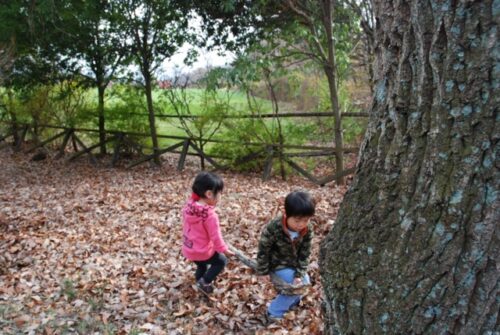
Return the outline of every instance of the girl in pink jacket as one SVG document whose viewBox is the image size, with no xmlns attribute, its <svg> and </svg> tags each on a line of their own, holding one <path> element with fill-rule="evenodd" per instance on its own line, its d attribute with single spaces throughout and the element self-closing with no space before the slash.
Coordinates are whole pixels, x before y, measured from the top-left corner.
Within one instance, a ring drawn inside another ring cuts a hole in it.
<svg viewBox="0 0 500 335">
<path fill-rule="evenodd" d="M 214 210 L 216 205 L 220 198 L 223 188 L 223 180 L 218 176 L 209 172 L 200 172 L 195 179 L 192 188 L 192 195 L 185 205 L 182 211 L 183 217 L 183 242 L 182 253 L 188 259 L 195 262 L 197 266 L 195 275 L 197 286 L 203 293 L 208 294 L 213 292 L 212 282 L 227 264 L 227 259 L 223 253 L 230 253 L 227 246 L 222 237 L 218 217 Z"/>
</svg>

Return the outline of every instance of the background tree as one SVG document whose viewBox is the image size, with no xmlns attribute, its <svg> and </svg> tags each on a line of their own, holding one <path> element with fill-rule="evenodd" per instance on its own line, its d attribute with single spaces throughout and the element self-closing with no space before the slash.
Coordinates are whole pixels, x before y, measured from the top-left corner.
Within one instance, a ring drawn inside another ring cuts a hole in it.
<svg viewBox="0 0 500 335">
<path fill-rule="evenodd" d="M 131 39 L 130 51 L 134 61 L 139 68 L 142 78 L 142 82 L 147 102 L 147 108 L 149 116 L 150 130 L 154 153 L 154 162 L 160 166 L 158 142 L 156 130 L 152 91 L 155 71 L 163 62 L 174 54 L 190 37 L 188 30 L 188 23 L 190 16 L 182 4 L 175 1 L 155 0 L 117 0 L 117 9 L 122 15 L 118 28 L 125 33 L 124 39 Z"/>
<path fill-rule="evenodd" d="M 270 0 L 258 2 L 252 5 L 247 4 L 243 1 L 233 1 L 229 0 L 215 5 L 209 1 L 197 5 L 197 12 L 202 16 L 205 23 L 205 30 L 208 34 L 217 36 L 214 43 L 221 43 L 228 47 L 246 45 L 270 41 L 283 42 L 286 34 L 288 38 L 295 36 L 294 44 L 288 44 L 290 48 L 290 55 L 305 57 L 316 62 L 324 72 L 328 82 L 331 109 L 334 114 L 334 138 L 335 146 L 338 150 L 336 156 L 336 171 L 343 171 L 343 159 L 342 155 L 343 143 L 341 113 L 339 104 L 338 87 L 339 78 L 336 50 L 336 45 L 339 41 L 338 29 L 344 30 L 349 26 L 351 30 L 355 26 L 351 20 L 354 15 L 345 7 L 346 3 L 340 1 L 334 5 L 334 0 L 296 0 L 276 1 Z M 228 31 L 237 36 L 232 40 L 227 37 Z M 343 177 L 338 177 L 336 181 L 339 185 L 344 183 Z"/>
<path fill-rule="evenodd" d="M 47 83 L 52 83 L 58 80 L 65 79 L 69 76 L 77 61 L 67 56 L 63 47 L 67 45 L 67 33 L 62 28 L 67 22 L 56 9 L 59 4 L 51 0 L 29 1 L 15 0 L 0 4 L 0 45 L 10 45 L 14 61 L 11 65 L 9 73 L 4 72 L 4 87 L 21 87 L 34 86 Z"/>
<path fill-rule="evenodd" d="M 499 43 L 498 32 L 499 10 L 495 1 L 442 2 L 438 0 L 399 2 L 380 0 L 375 2 L 376 37 L 375 89 L 370 122 L 362 148 L 355 179 L 343 202 L 335 225 L 321 246 L 320 265 L 325 296 L 327 334 L 427 333 L 432 334 L 482 334 L 499 331 L 499 258 L 500 216 L 498 144 L 500 135 L 498 109 L 500 100 L 498 58 Z"/>
<path fill-rule="evenodd" d="M 251 132 L 246 126 L 244 129 L 250 143 L 253 139 L 257 139 L 263 143 L 268 143 L 273 145 L 273 150 L 278 146 L 279 150 L 277 153 L 280 169 L 280 173 L 283 180 L 287 177 L 284 164 L 284 148 L 285 140 L 283 134 L 283 130 L 282 123 L 279 117 L 279 103 L 276 92 L 277 78 L 288 75 L 286 67 L 278 55 L 273 54 L 279 47 L 273 46 L 272 43 L 267 45 L 256 45 L 246 50 L 246 54 L 239 54 L 233 65 L 232 76 L 240 89 L 246 93 L 247 104 L 250 114 L 256 116 L 247 122 L 255 124 Z M 253 85 L 258 81 L 264 83 L 266 95 L 270 99 L 273 118 L 269 124 L 264 119 L 260 117 L 263 113 L 262 108 L 262 103 L 257 100 Z M 236 124 L 231 125 L 231 120 L 226 120 L 229 129 L 234 129 L 239 126 Z M 263 157 L 266 161 L 270 157 Z M 270 153 L 273 157 L 275 153 Z"/>
<path fill-rule="evenodd" d="M 78 70 L 91 85 L 97 88 L 98 98 L 97 111 L 101 154 L 106 154 L 106 147 L 105 143 L 106 137 L 104 108 L 105 104 L 105 91 L 109 84 L 124 61 L 127 50 L 125 40 L 121 39 L 118 31 L 116 21 L 118 14 L 113 2 L 102 0 L 93 0 L 89 1 L 72 1 L 59 9 L 60 13 L 65 19 L 64 30 L 68 56 L 78 58 L 82 64 Z"/>
<path fill-rule="evenodd" d="M 0 44 L 0 85 L 6 80 L 13 64 L 14 60 L 14 55 L 15 41 L 13 37 L 10 41 L 5 41 Z"/>
<path fill-rule="evenodd" d="M 339 105 L 337 70 L 337 65 L 335 49 L 335 43 L 333 35 L 334 27 L 334 0 L 314 0 L 310 1 L 288 0 L 284 2 L 289 13 L 292 13 L 301 24 L 308 29 L 311 37 L 306 40 L 311 50 L 315 50 L 313 58 L 319 61 L 324 71 L 328 81 L 329 86 L 331 106 L 335 121 L 334 128 L 334 137 L 336 152 L 336 171 L 339 172 L 344 170 L 342 151 L 343 147 L 343 139 L 341 113 Z M 340 185 L 344 184 L 344 177 L 338 177 L 335 182 Z"/>
<path fill-rule="evenodd" d="M 195 95 L 189 89 L 189 86 L 193 87 L 189 77 L 182 78 L 178 75 L 173 81 L 171 87 L 162 91 L 162 95 L 166 100 L 167 112 L 172 111 L 180 118 L 172 122 L 173 126 L 183 130 L 194 143 L 200 148 L 202 152 L 205 152 L 205 146 L 216 134 L 219 130 L 230 108 L 230 104 L 232 92 L 228 86 L 224 87 L 219 86 L 218 84 L 224 76 L 218 76 L 218 72 L 225 72 L 221 69 L 214 69 L 206 72 L 204 77 L 199 80 L 201 93 Z M 200 156 L 201 165 L 201 169 L 205 170 L 205 157 Z M 194 103 L 196 95 L 201 100 L 197 109 Z"/>
<path fill-rule="evenodd" d="M 20 52 L 24 47 L 23 41 L 28 37 L 28 28 L 26 16 L 21 14 L 22 4 L 18 1 L 4 2 L 0 3 L 0 85 L 7 85 L 10 81 L 13 71 L 14 63 Z M 18 142 L 17 133 L 17 120 L 16 115 L 12 113 L 13 105 L 13 94 L 10 89 L 0 90 L 0 113 L 1 119 L 9 119 L 14 136 L 14 142 Z M 21 43 L 16 42 L 20 39 Z M 22 22 L 26 23 L 23 26 Z"/>
<path fill-rule="evenodd" d="M 374 30 L 375 22 L 373 10 L 373 0 L 346 0 L 346 3 L 353 12 L 356 13 L 360 20 L 359 21 L 361 29 L 360 33 L 356 35 L 356 31 L 352 31 L 353 35 L 355 35 L 350 37 L 356 39 L 361 46 L 355 56 L 360 60 L 362 65 L 367 69 L 370 82 L 370 89 L 373 94 L 373 79 L 374 75 L 373 70 L 374 48 L 375 39 Z"/>
<path fill-rule="evenodd" d="M 4 89 L 0 91 L 0 100 L 4 102 L 0 104 L 0 112 L 8 117 L 14 138 L 14 143 L 18 143 L 18 118 L 15 111 L 14 89 L 32 87 L 50 82 L 57 76 L 69 65 L 61 60 L 55 50 L 49 46 L 56 33 L 51 29 L 55 20 L 53 8 L 46 1 L 39 4 L 33 1 L 26 1 L 14 0 L 0 3 L 0 36 L 1 64 L 0 83 Z"/>
</svg>

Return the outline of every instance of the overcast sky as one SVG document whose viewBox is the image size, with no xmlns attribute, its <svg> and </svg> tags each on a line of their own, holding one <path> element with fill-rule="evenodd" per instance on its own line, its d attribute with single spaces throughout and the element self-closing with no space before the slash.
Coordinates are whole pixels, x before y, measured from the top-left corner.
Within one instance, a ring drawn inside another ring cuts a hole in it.
<svg viewBox="0 0 500 335">
<path fill-rule="evenodd" d="M 193 65 L 188 67 L 183 62 L 189 49 L 193 46 L 189 44 L 185 44 L 179 51 L 178 53 L 164 63 L 163 62 L 162 71 L 169 76 L 177 72 L 176 67 L 184 72 L 189 72 L 195 69 L 200 68 L 228 65 L 233 61 L 235 57 L 234 53 L 226 51 L 221 55 L 215 51 L 209 51 L 198 49 L 199 53 L 198 59 Z M 191 19 L 189 23 L 191 28 L 202 35 L 200 19 L 197 15 L 195 18 Z"/>
<path fill-rule="evenodd" d="M 189 45 L 185 45 L 174 56 L 163 62 L 163 65 L 160 71 L 168 77 L 172 77 L 181 73 L 186 74 L 196 69 L 201 68 L 213 67 L 229 65 L 234 60 L 235 56 L 233 52 L 225 51 L 222 53 L 214 51 L 209 51 L 198 49 L 198 58 L 194 64 L 189 66 L 183 63 L 188 51 L 193 46 Z"/>
</svg>

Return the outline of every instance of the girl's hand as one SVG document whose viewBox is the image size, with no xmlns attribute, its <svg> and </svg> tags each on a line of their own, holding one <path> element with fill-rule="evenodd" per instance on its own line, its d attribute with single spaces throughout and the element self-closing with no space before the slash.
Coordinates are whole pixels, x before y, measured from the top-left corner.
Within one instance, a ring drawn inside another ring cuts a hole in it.
<svg viewBox="0 0 500 335">
<path fill-rule="evenodd" d="M 235 253 L 229 249 L 225 251 L 225 254 L 229 256 L 235 256 Z"/>
<path fill-rule="evenodd" d="M 294 277 L 293 284 L 294 285 L 299 285 L 303 283 L 301 278 L 296 277 L 295 279 Z"/>
</svg>

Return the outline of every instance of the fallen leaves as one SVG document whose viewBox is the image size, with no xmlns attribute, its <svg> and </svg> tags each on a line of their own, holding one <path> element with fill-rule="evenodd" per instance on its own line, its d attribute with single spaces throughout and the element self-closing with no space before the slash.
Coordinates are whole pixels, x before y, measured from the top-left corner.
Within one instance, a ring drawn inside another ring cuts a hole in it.
<svg viewBox="0 0 500 335">
<path fill-rule="evenodd" d="M 194 264 L 185 260 L 180 253 L 181 241 L 181 209 L 190 192 L 191 183 L 198 169 L 198 161 L 188 161 L 184 172 L 175 172 L 178 157 L 168 158 L 161 169 L 141 168 L 130 170 L 95 168 L 83 162 L 66 164 L 61 161 L 30 162 L 29 157 L 0 150 L 0 286 L 0 332 L 4 334 L 60 334 L 66 332 L 81 334 L 188 334 L 205 333 L 216 334 L 239 333 L 266 334 L 317 334 L 322 332 L 323 324 L 320 308 L 322 292 L 317 261 L 320 240 L 331 228 L 346 187 L 327 186 L 322 189 L 297 177 L 285 182 L 276 179 L 264 182 L 256 175 L 221 174 L 225 182 L 224 195 L 217 209 L 224 237 L 230 243 L 250 256 L 255 256 L 260 231 L 278 209 L 287 193 L 298 188 L 309 189 L 317 201 L 314 247 L 310 267 L 310 275 L 314 285 L 299 307 L 287 314 L 284 320 L 276 324 L 266 325 L 264 317 L 266 307 L 276 294 L 267 277 L 259 277 L 235 259 L 231 259 L 227 268 L 217 279 L 215 293 L 209 298 L 199 295 L 194 284 Z"/>
</svg>

